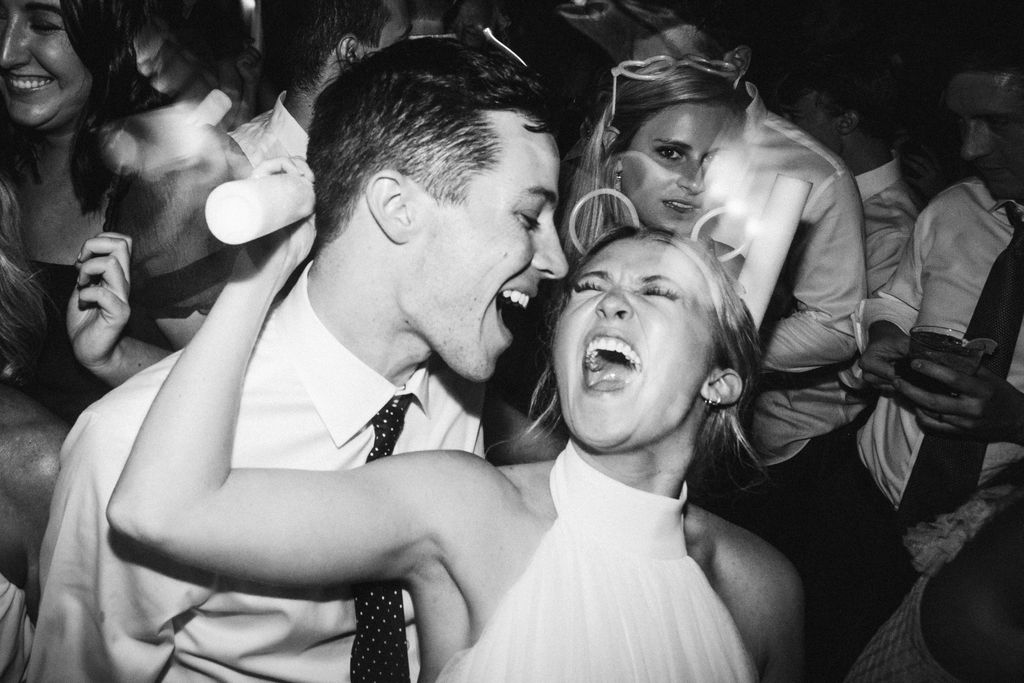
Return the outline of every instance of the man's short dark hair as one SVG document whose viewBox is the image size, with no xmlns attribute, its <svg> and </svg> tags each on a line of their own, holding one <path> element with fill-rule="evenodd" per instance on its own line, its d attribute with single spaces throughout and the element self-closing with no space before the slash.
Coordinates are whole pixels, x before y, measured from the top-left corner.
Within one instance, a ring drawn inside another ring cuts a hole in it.
<svg viewBox="0 0 1024 683">
<path fill-rule="evenodd" d="M 308 149 L 308 162 L 315 175 L 317 248 L 333 239 L 350 217 L 358 197 L 373 174 L 386 169 L 396 170 L 421 183 L 434 199 L 454 204 L 464 201 L 466 186 L 472 176 L 496 166 L 500 149 L 498 137 L 487 117 L 488 112 L 513 111 L 527 119 L 530 131 L 550 131 L 549 94 L 532 72 L 500 53 L 475 50 L 453 40 L 425 38 L 397 43 L 360 61 L 324 90 L 316 102 Z"/>
<path fill-rule="evenodd" d="M 995 25 L 986 25 L 983 29 L 975 32 L 952 51 L 948 73 L 950 78 L 958 73 L 971 72 L 994 73 L 1005 74 L 1012 77 L 1010 84 L 1024 93 L 1024 47 L 1019 30 L 1020 23 L 1008 22 Z"/>
<path fill-rule="evenodd" d="M 777 86 L 775 95 L 779 109 L 783 111 L 794 106 L 803 95 L 812 94 L 819 98 L 819 104 L 833 117 L 850 110 L 856 111 L 859 118 L 858 127 L 871 136 L 892 144 L 902 125 L 900 87 L 896 67 L 883 55 L 870 56 L 863 54 L 837 53 L 828 55 L 807 55 L 800 66 L 787 73 Z"/>
<path fill-rule="evenodd" d="M 263 15 L 266 30 L 268 64 L 278 85 L 289 90 L 304 90 L 316 85 L 324 65 L 331 57 L 339 42 L 345 35 L 350 34 L 363 44 L 375 46 L 379 44 L 383 28 L 391 16 L 383 0 L 264 0 Z"/>
<path fill-rule="evenodd" d="M 614 0 L 616 4 L 623 13 L 633 18 L 639 25 L 652 34 L 683 25 L 693 26 L 699 33 L 698 44 L 702 53 L 715 58 L 720 58 L 737 46 L 751 43 L 752 39 L 750 17 L 757 4 L 746 0 Z"/>
</svg>

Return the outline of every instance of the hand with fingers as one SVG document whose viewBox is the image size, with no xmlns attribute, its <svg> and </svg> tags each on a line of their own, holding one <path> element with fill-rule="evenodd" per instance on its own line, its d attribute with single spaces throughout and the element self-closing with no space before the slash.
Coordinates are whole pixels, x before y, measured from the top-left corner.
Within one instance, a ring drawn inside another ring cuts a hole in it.
<svg viewBox="0 0 1024 683">
<path fill-rule="evenodd" d="M 974 377 L 926 359 L 915 359 L 910 363 L 913 370 L 948 387 L 948 393 L 937 393 L 928 391 L 905 380 L 897 379 L 894 384 L 896 391 L 914 404 L 918 422 L 926 433 L 968 438 L 988 442 L 1011 442 L 1024 445 L 1024 394 L 1004 379 L 982 366 Z"/>
<path fill-rule="evenodd" d="M 909 354 L 910 337 L 895 324 L 887 321 L 880 321 L 871 325 L 869 332 L 869 343 L 862 353 L 858 362 L 863 372 L 863 379 L 884 393 L 891 393 L 897 380 L 894 368 L 894 363 Z"/>
<path fill-rule="evenodd" d="M 66 324 L 75 357 L 86 368 L 97 374 L 112 363 L 130 314 L 128 299 L 130 288 L 130 264 L 132 244 L 131 238 L 120 233 L 103 232 L 85 241 L 77 260 L 78 278 L 67 309 Z"/>
<path fill-rule="evenodd" d="M 305 160 L 298 157 L 280 157 L 266 160 L 255 167 L 250 181 L 258 181 L 262 178 L 284 175 L 300 178 L 307 191 L 298 196 L 262 197 L 263 201 L 291 202 L 295 204 L 282 213 L 284 222 L 257 239 L 249 242 L 245 251 L 246 257 L 238 259 L 233 276 L 235 280 L 244 280 L 256 276 L 273 279 L 275 292 L 287 281 L 291 273 L 309 254 L 315 236 L 312 187 L 313 175 Z"/>
</svg>

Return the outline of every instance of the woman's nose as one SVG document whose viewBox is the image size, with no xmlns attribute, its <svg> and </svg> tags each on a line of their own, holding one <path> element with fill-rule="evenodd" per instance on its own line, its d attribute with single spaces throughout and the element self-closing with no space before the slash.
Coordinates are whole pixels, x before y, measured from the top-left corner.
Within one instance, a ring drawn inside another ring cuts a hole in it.
<svg viewBox="0 0 1024 683">
<path fill-rule="evenodd" d="M 691 164 L 681 171 L 677 179 L 677 186 L 694 194 L 704 192 L 705 169 L 703 164 Z"/>
<path fill-rule="evenodd" d="M 628 300 L 619 289 L 613 288 L 604 293 L 599 302 L 597 309 L 599 316 L 608 319 L 627 319 L 632 316 L 633 310 Z"/>
<path fill-rule="evenodd" d="M 23 23 L 18 18 L 9 18 L 0 22 L 0 69 L 10 69 L 28 63 L 28 53 L 26 37 L 26 33 L 23 29 Z"/>
</svg>

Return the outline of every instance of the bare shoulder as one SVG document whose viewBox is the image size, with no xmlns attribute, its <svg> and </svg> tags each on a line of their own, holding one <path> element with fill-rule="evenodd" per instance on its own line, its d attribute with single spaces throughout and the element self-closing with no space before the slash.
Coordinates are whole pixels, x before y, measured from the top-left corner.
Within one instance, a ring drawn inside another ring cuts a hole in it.
<svg viewBox="0 0 1024 683">
<path fill-rule="evenodd" d="M 16 389 L 0 384 L 0 491 L 6 497 L 25 502 L 48 500 L 59 469 L 59 452 L 68 430 L 67 425 Z"/>
<path fill-rule="evenodd" d="M 689 553 L 701 566 L 713 588 L 728 608 L 759 668 L 762 681 L 800 680 L 803 652 L 803 588 L 795 568 L 778 550 L 757 536 L 697 506 L 689 505 L 686 512 L 685 529 Z"/>
</svg>

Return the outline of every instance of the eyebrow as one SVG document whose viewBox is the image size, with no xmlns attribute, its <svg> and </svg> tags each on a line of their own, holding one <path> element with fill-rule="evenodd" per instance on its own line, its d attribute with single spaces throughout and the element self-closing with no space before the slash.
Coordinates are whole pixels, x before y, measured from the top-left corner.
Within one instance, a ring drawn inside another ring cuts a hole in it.
<svg viewBox="0 0 1024 683">
<path fill-rule="evenodd" d="M 654 138 L 653 141 L 658 144 L 669 144 L 677 146 L 686 150 L 692 151 L 693 147 L 689 144 L 683 141 L 671 138 Z"/>
<path fill-rule="evenodd" d="M 50 5 L 39 2 L 30 2 L 25 5 L 26 10 L 33 11 L 42 11 L 55 14 L 60 17 L 62 17 L 62 12 L 59 6 Z"/>
<path fill-rule="evenodd" d="M 665 283 L 677 288 L 681 286 L 667 276 L 655 274 L 645 276 L 639 279 L 638 285 L 646 285 L 654 283 Z M 612 280 L 610 275 L 607 271 L 597 270 L 595 271 L 588 271 L 580 273 L 579 277 L 593 277 L 608 281 Z"/>
<path fill-rule="evenodd" d="M 557 192 L 542 186 L 534 186 L 527 189 L 523 192 L 523 195 L 541 196 L 546 202 L 557 206 L 558 197 Z"/>
</svg>

